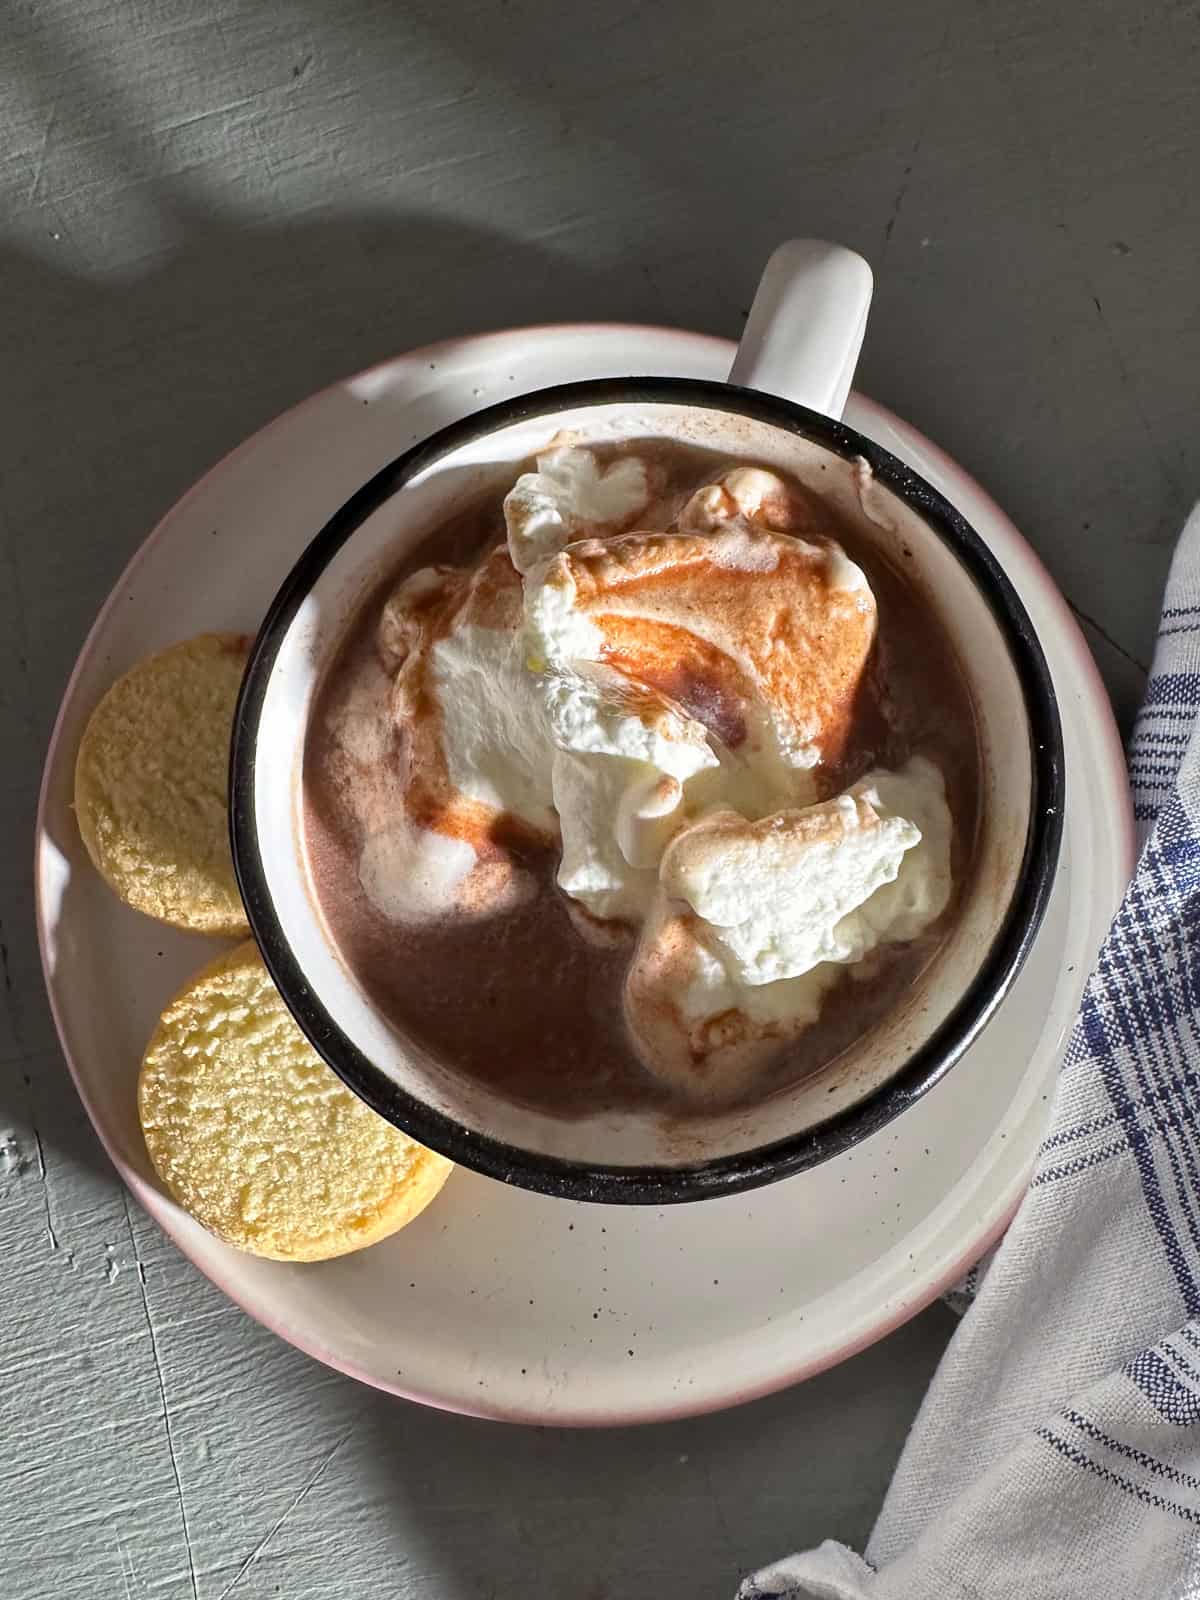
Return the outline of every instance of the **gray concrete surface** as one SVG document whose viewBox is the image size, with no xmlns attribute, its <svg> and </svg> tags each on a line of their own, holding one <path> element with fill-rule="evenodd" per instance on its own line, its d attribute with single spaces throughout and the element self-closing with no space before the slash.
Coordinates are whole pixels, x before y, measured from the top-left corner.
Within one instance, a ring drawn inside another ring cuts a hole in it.
<svg viewBox="0 0 1200 1600">
<path fill-rule="evenodd" d="M 73 655 L 116 573 L 160 513 L 214 457 L 315 386 L 414 342 L 523 321 L 586 318 L 660 321 L 736 335 L 762 261 L 778 238 L 799 232 L 842 238 L 873 260 L 880 283 L 859 381 L 967 463 L 1023 525 L 1081 615 L 1124 720 L 1136 702 L 1172 540 L 1200 478 L 1194 383 L 1198 359 L 1197 17 L 1193 4 L 817 0 L 667 0 L 571 8 L 545 0 L 297 0 L 287 5 L 241 0 L 11 0 L 0 23 L 0 649 L 2 1010 L 0 1014 L 0 1565 L 9 1595 L 58 1600 L 391 1597 L 727 1596 L 744 1568 L 825 1534 L 861 1541 L 951 1321 L 939 1308 L 822 1380 L 722 1417 L 609 1436 L 506 1430 L 383 1401 L 308 1363 L 229 1307 L 122 1198 L 61 1067 L 37 974 L 27 853 L 41 753 Z"/>
</svg>

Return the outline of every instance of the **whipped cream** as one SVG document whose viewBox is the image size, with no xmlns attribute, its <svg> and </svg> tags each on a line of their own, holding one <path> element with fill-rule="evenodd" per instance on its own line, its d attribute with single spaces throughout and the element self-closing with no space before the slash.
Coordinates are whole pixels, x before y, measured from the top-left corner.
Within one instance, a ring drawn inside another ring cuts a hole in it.
<svg viewBox="0 0 1200 1600">
<path fill-rule="evenodd" d="M 626 977 L 623 1000 L 626 1023 L 641 1058 L 654 1075 L 686 1100 L 724 1102 L 744 1091 L 748 1079 L 785 1042 L 818 1021 L 823 1000 L 843 969 L 831 964 L 818 965 L 801 976 L 758 986 L 739 984 L 707 927 L 693 914 L 680 910 L 660 888 L 650 908 Z"/>
<path fill-rule="evenodd" d="M 427 682 L 436 700 L 440 722 L 440 743 L 450 787 L 457 793 L 497 812 L 507 812 L 551 835 L 558 829 L 553 807 L 552 769 L 554 749 L 547 739 L 544 712 L 527 670 L 521 638 L 517 630 L 465 623 L 431 645 Z"/>
<path fill-rule="evenodd" d="M 818 543 L 743 517 L 722 484 L 712 486 L 734 512 L 713 512 L 708 532 L 636 532 L 576 542 L 539 563 L 525 575 L 526 621 L 533 644 L 531 664 L 552 674 L 587 662 L 608 666 L 642 691 L 655 690 L 701 725 L 686 736 L 705 739 L 725 766 L 748 774 L 762 793 L 758 812 L 797 798 L 816 799 L 815 785 L 796 775 L 836 761 L 852 721 L 854 696 L 874 642 L 877 618 L 874 599 L 860 569 L 829 540 Z M 756 494 L 750 504 L 776 506 L 787 490 L 773 477 L 778 490 L 773 501 Z"/>
<path fill-rule="evenodd" d="M 791 531 L 795 524 L 791 497 L 783 480 L 761 468 L 747 467 L 730 470 L 719 482 L 703 486 L 693 494 L 680 515 L 679 524 L 683 530 L 712 531 L 740 518 L 760 523 L 777 531 Z"/>
<path fill-rule="evenodd" d="M 761 1060 L 816 1021 L 825 995 L 840 975 L 884 942 L 909 941 L 924 932 L 946 909 L 952 889 L 950 861 L 952 823 L 940 769 L 924 757 L 912 757 L 899 772 L 873 771 L 836 800 L 750 822 L 725 809 L 710 813 L 677 835 L 664 852 L 657 895 L 648 915 L 625 984 L 624 1005 L 629 1028 L 650 1070 L 693 1098 L 729 1098 Z"/>
<path fill-rule="evenodd" d="M 521 574 L 576 539 L 618 532 L 646 509 L 650 496 L 649 477 L 644 463 L 635 456 L 624 456 L 603 469 L 591 450 L 563 446 L 538 455 L 536 472 L 521 475 L 504 501 L 508 548 L 513 565 Z"/>
<path fill-rule="evenodd" d="M 418 826 L 402 814 L 388 826 L 371 834 L 364 842 L 359 861 L 360 880 L 369 898 L 391 921 L 404 925 L 420 925 L 445 915 L 448 907 L 461 916 L 489 916 L 514 909 L 531 898 L 536 890 L 536 879 L 504 857 L 481 861 L 469 841 Z"/>
<path fill-rule="evenodd" d="M 866 952 L 865 932 L 851 915 L 882 886 L 896 880 L 904 854 L 921 840 L 919 828 L 902 816 L 882 813 L 868 778 L 835 799 L 751 821 L 728 809 L 718 809 L 683 832 L 668 847 L 661 864 L 661 881 L 668 896 L 683 901 L 712 929 L 740 983 L 758 986 L 801 975 L 820 963 L 856 961 Z"/>
<path fill-rule="evenodd" d="M 873 771 L 838 797 L 818 800 L 817 775 L 839 760 L 876 632 L 876 604 L 864 573 L 834 541 L 811 534 L 812 513 L 781 478 L 760 468 L 736 468 L 692 494 L 670 530 L 629 531 L 638 517 L 654 522 L 650 469 L 631 454 L 602 467 L 590 450 L 566 445 L 543 453 L 504 500 L 507 540 L 468 574 L 435 567 L 410 576 L 387 601 L 379 628 L 380 660 L 395 679 L 392 707 L 404 731 L 406 814 L 364 855 L 359 875 L 373 902 L 402 921 L 514 902 L 526 891 L 527 874 L 504 873 L 495 838 L 504 817 L 561 848 L 557 883 L 592 930 L 619 922 L 641 929 L 625 987 L 625 1017 L 648 1069 L 697 1094 L 727 1094 L 777 1042 L 812 1024 L 837 976 L 884 941 L 917 938 L 949 902 L 951 821 L 938 767 L 916 757 L 900 772 Z"/>
<path fill-rule="evenodd" d="M 581 755 L 561 750 L 554 759 L 554 800 L 561 826 L 562 853 L 557 878 L 560 889 L 595 918 L 640 922 L 648 910 L 657 887 L 657 858 L 639 810 L 667 782 L 680 797 L 683 788 L 646 763 L 608 755 Z"/>
</svg>

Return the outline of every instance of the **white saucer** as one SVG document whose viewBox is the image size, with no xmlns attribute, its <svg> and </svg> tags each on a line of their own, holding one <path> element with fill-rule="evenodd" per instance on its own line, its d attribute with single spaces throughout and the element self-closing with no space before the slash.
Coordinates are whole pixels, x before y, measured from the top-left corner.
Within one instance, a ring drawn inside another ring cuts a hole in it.
<svg viewBox="0 0 1200 1600">
<path fill-rule="evenodd" d="M 852 395 L 846 420 L 912 463 L 961 509 L 1003 561 L 1041 636 L 1061 700 L 1069 786 L 1064 857 L 1045 923 L 1025 970 L 984 1037 L 938 1087 L 874 1139 L 823 1167 L 753 1193 L 663 1210 L 589 1206 L 539 1197 L 460 1170 L 433 1207 L 400 1235 L 356 1257 L 294 1268 L 244 1256 L 208 1236 L 158 1190 L 141 1142 L 133 1094 L 140 1054 L 163 1002 L 215 949 L 211 941 L 166 930 L 119 905 L 88 865 L 71 814 L 73 760 L 85 719 L 105 688 L 139 656 L 194 632 L 225 627 L 253 631 L 291 562 L 330 514 L 380 466 L 441 424 L 498 398 L 575 378 L 640 374 L 723 377 L 734 353 L 727 342 L 663 329 L 580 325 L 502 333 L 416 351 L 323 392 L 286 414 L 226 458 L 175 506 L 129 565 L 93 628 L 68 686 L 47 759 L 36 844 L 39 925 L 47 984 L 63 1047 L 87 1110 L 121 1175 L 146 1210 L 215 1283 L 260 1321 L 323 1362 L 381 1388 L 441 1407 L 530 1423 L 621 1424 L 716 1409 L 780 1388 L 849 1356 L 919 1311 L 1002 1231 L 1029 1177 L 1062 1047 L 1087 969 L 1127 880 L 1132 858 L 1132 820 L 1123 760 L 1107 699 L 1083 639 L 1045 571 L 995 504 L 930 442 L 870 401 Z"/>
</svg>

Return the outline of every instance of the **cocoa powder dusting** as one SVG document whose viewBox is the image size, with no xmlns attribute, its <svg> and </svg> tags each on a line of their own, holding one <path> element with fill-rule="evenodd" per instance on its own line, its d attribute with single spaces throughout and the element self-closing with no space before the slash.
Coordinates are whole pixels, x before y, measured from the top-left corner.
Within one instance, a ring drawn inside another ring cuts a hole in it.
<svg viewBox="0 0 1200 1600">
<path fill-rule="evenodd" d="M 304 844 L 314 896 L 348 970 L 397 1032 L 451 1068 L 524 1105 L 562 1116 L 592 1114 L 601 1108 L 658 1105 L 686 1119 L 687 1111 L 641 1066 L 622 1019 L 622 987 L 636 934 L 606 923 L 602 940 L 582 930 L 586 918 L 554 885 L 558 851 L 510 818 L 484 825 L 466 804 L 460 826 L 485 866 L 502 860 L 529 879 L 530 891 L 497 915 L 457 914 L 421 927 L 396 924 L 377 912 L 359 884 L 358 861 L 364 838 L 402 813 L 405 751 L 391 718 L 383 750 L 364 760 L 348 754 L 345 725 L 353 707 L 372 703 L 366 689 L 391 700 L 377 654 L 376 631 L 387 597 L 407 574 L 430 565 L 468 565 L 497 543 L 504 530 L 495 495 L 437 529 L 383 582 L 358 613 L 318 695 L 306 742 L 303 772 Z M 817 774 L 822 795 L 838 793 L 875 765 L 897 769 L 913 754 L 926 754 L 942 768 L 955 827 L 951 861 L 957 886 L 970 871 L 979 819 L 979 755 L 969 694 L 954 652 L 933 612 L 902 574 L 857 538 L 854 526 L 836 524 L 826 503 L 794 484 L 807 538 L 834 537 L 865 571 L 878 606 L 878 632 L 865 672 L 857 685 L 831 678 L 828 728 Z M 957 893 L 944 916 L 917 941 L 881 947 L 829 991 L 819 1021 L 787 1045 L 756 1087 L 756 1097 L 822 1069 L 896 1006 L 948 936 L 957 912 Z M 727 747 L 734 750 L 746 737 L 745 698 L 736 662 L 708 660 L 709 647 L 680 629 L 677 651 L 664 650 L 647 681 L 707 727 Z M 692 489 L 719 476 L 732 463 L 691 447 L 632 441 L 624 447 L 648 457 L 662 494 L 646 525 L 663 527 Z M 609 665 L 621 670 L 619 625 L 610 634 Z M 502 587 L 475 604 L 509 604 Z M 429 814 L 438 814 L 439 796 L 427 795 Z"/>
</svg>

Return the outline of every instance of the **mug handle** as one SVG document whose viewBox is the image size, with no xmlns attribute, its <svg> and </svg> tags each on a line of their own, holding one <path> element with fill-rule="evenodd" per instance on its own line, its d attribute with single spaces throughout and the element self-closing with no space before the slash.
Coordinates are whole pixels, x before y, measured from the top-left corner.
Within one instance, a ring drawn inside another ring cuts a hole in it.
<svg viewBox="0 0 1200 1600">
<path fill-rule="evenodd" d="M 762 275 L 728 381 L 781 397 L 838 419 L 842 415 L 862 344 L 873 287 L 871 267 L 860 255 L 842 246 L 819 240 L 792 240 L 775 249 Z"/>
</svg>

